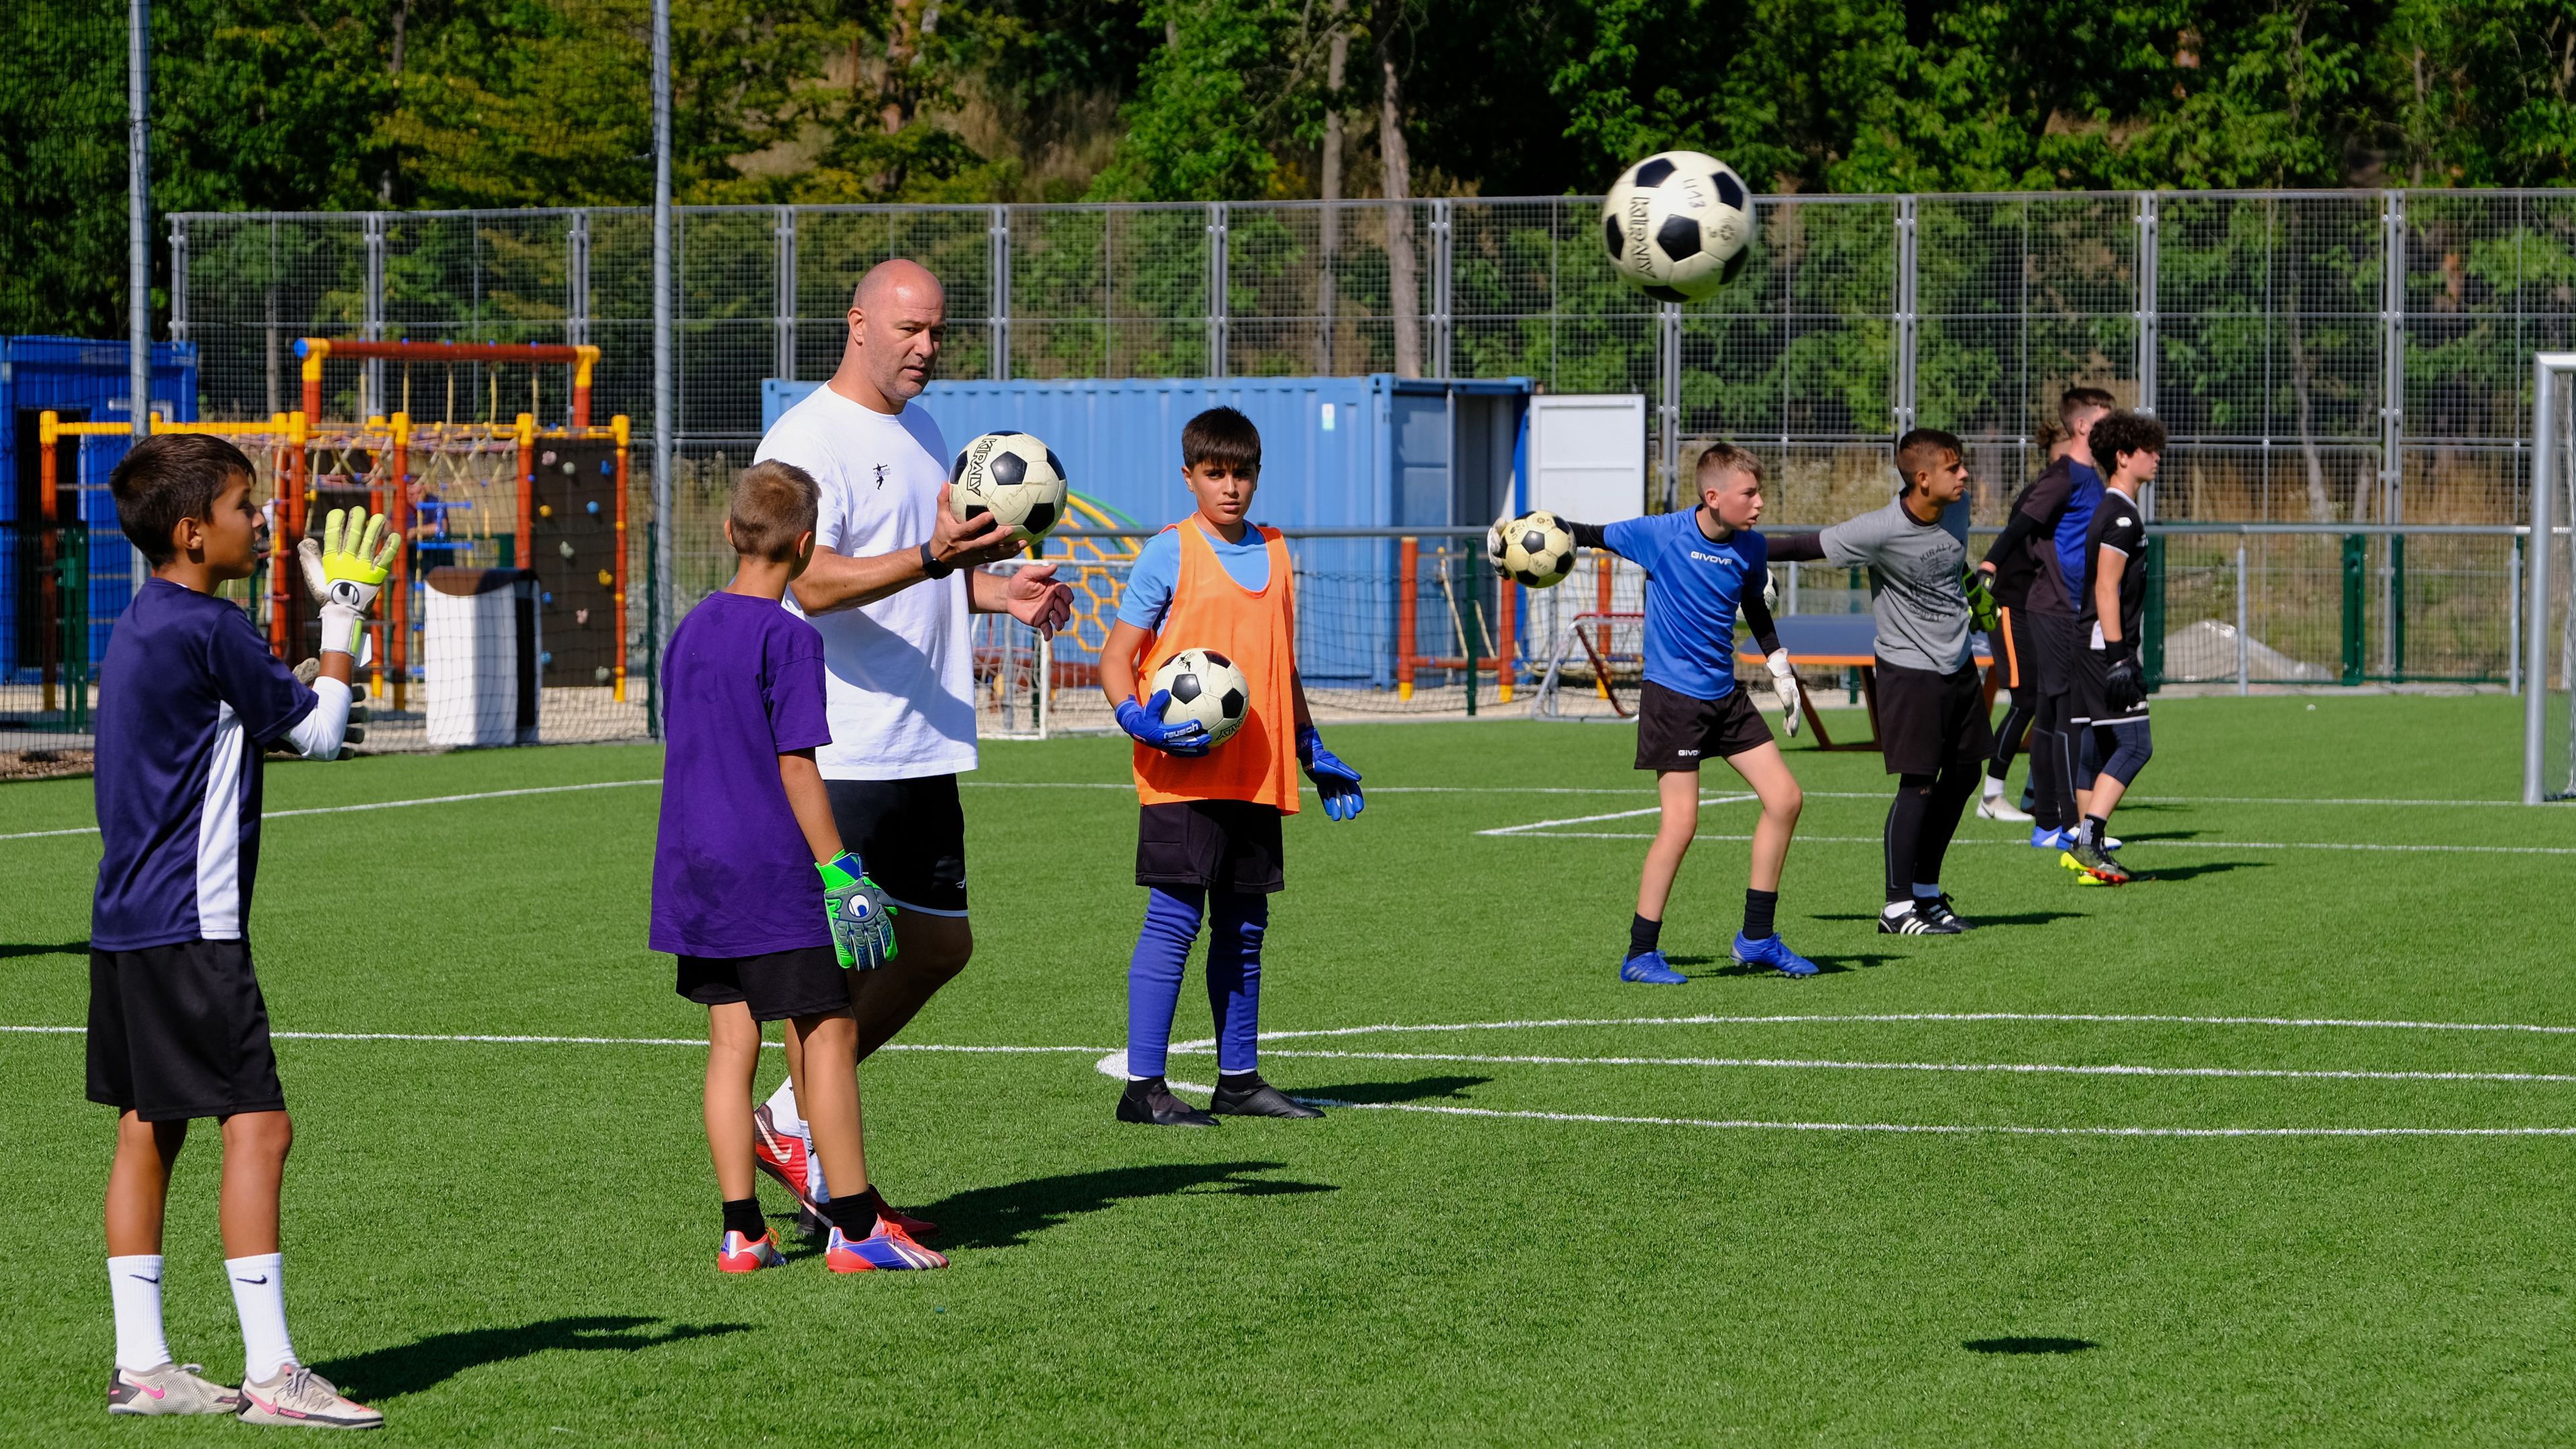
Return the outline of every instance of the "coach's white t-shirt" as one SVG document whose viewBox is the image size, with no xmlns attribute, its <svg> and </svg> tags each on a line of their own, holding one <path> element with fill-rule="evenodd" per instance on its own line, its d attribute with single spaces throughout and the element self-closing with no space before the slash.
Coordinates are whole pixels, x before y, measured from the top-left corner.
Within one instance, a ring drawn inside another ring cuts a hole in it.
<svg viewBox="0 0 2576 1449">
<path fill-rule="evenodd" d="M 967 577 L 962 573 L 915 584 L 876 603 L 808 616 L 825 641 L 828 719 L 834 742 L 816 751 L 820 774 L 827 779 L 903 779 L 971 771 L 977 764 Z M 783 414 L 762 439 L 754 461 L 778 460 L 804 468 L 820 485 L 817 549 L 860 558 L 916 548 L 932 536 L 948 455 L 937 424 L 916 404 L 891 417 L 864 407 L 825 385 Z"/>
</svg>

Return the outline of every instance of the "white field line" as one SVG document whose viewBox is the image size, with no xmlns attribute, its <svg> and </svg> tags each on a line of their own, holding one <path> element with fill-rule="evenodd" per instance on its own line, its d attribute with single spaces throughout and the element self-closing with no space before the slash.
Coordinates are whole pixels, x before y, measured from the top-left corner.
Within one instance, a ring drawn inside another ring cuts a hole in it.
<svg viewBox="0 0 2576 1449">
<path fill-rule="evenodd" d="M 2287 851 L 2308 850 L 2377 853 L 2449 853 L 2536 856 L 2576 856 L 2576 847 L 2465 845 L 2352 842 L 2289 842 L 2216 839 L 2164 840 L 2131 838 L 2121 847 L 2125 851 L 2146 847 L 2221 851 L 2230 849 Z M 1542 840 L 1652 840 L 1653 832 L 1542 830 L 1549 822 L 1536 822 L 1529 825 L 1476 831 L 1478 836 Z M 1796 838 L 1799 844 L 1884 845 L 1882 836 L 1822 836 L 1800 833 Z M 2026 839 L 1954 838 L 1953 846 L 2026 846 Z M 1753 839 L 1750 834 L 1697 832 L 1694 840 L 1741 842 Z M 1632 814 L 1653 814 L 1654 810 L 1642 810 Z"/>
<path fill-rule="evenodd" d="M 2576 1074 L 2386 1070 L 2268 1069 L 2019 1063 L 1952 1063 L 1771 1058 L 1583 1056 L 1338 1051 L 1303 1049 L 1264 1050 L 1264 1057 L 1474 1064 L 1723 1068 L 2152 1077 L 2523 1083 L 2576 1083 Z M 1213 1049 L 1193 1049 L 1185 1055 L 1214 1055 Z"/>
<path fill-rule="evenodd" d="M 505 1034 L 451 1034 L 287 1031 L 272 1031 L 273 1039 L 336 1042 L 395 1042 L 449 1044 L 637 1046 L 706 1047 L 704 1038 L 608 1037 Z M 878 1049 L 884 1051 L 992 1055 L 1099 1055 L 1099 1047 L 1011 1045 L 968 1045 L 889 1043 Z M 82 1035 L 87 1027 L 71 1025 L 0 1025 L 0 1034 L 55 1035 Z M 763 1046 L 776 1049 L 781 1043 L 764 1041 Z"/>
<path fill-rule="evenodd" d="M 1264 1032 L 1258 1038 L 1264 1042 L 1385 1034 L 1639 1026 L 2033 1022 L 2038 1023 L 2352 1029 L 2376 1029 L 2576 1035 L 2576 1025 L 2434 1022 L 2397 1019 L 2362 1019 L 2156 1014 L 1985 1012 L 1928 1013 L 1727 1015 L 1723 1014 L 1653 1017 L 1520 1019 L 1441 1024 L 1379 1023 L 1338 1028 Z M 1214 1038 L 1202 1038 L 1175 1045 L 1173 1051 L 1214 1047 Z"/>
<path fill-rule="evenodd" d="M 513 797 L 548 795 L 660 784 L 660 779 L 637 779 L 542 787 L 531 787 L 322 807 L 263 811 L 263 819 L 275 819 L 363 812 Z M 2 834 L 0 841 L 55 837 L 97 835 L 97 826 Z"/>
<path fill-rule="evenodd" d="M 2527 809 L 2519 801 L 2501 799 L 2298 797 L 2163 796 L 2138 793 L 2126 797 L 2132 805 L 2254 804 L 2300 806 L 2485 807 Z M 1648 799 L 1652 793 L 1632 787 L 1530 787 L 1365 785 L 1368 793 L 1540 796 L 1619 796 Z M 1010 781 L 969 779 L 959 781 L 963 788 L 1132 791 L 1132 782 L 1074 781 Z M 1885 801 L 1889 792 L 1806 790 L 1808 798 Z M 2550 803 L 2563 808 L 2576 808 L 2576 801 Z"/>
</svg>

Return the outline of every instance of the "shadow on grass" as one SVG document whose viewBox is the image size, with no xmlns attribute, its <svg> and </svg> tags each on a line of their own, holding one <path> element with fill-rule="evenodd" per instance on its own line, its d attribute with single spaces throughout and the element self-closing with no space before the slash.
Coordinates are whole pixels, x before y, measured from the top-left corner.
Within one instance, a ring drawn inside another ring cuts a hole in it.
<svg viewBox="0 0 2576 1449">
<path fill-rule="evenodd" d="M 2068 1355 L 2100 1347 L 2098 1343 L 2080 1338 L 2047 1336 L 2011 1336 L 1963 1341 L 1961 1347 L 1973 1353 L 1992 1355 Z"/>
<path fill-rule="evenodd" d="M 1336 1185 L 1255 1178 L 1247 1174 L 1276 1170 L 1287 1164 L 1263 1161 L 1156 1164 L 1059 1175 L 961 1192 L 918 1209 L 920 1215 L 943 1225 L 935 1245 L 944 1251 L 1018 1246 L 1036 1233 L 1082 1214 L 1099 1211 L 1126 1200 L 1217 1193 L 1250 1196 L 1297 1195 L 1338 1191 Z M 1126 1124 L 1111 1129 L 1123 1132 L 1142 1130 Z"/>
<path fill-rule="evenodd" d="M 2243 869 L 2267 868 L 2273 863 L 2266 861 L 2222 861 L 2190 866 L 2165 867 L 2160 866 L 2149 869 L 2140 874 L 2132 884 L 2147 884 L 2160 881 L 2167 882 L 2187 880 L 2206 875 L 2220 874 Z"/>
<path fill-rule="evenodd" d="M 1472 1088 L 1492 1081 L 1489 1077 L 1459 1075 L 1426 1077 L 1407 1082 L 1376 1082 L 1296 1089 L 1291 1095 L 1323 1102 L 1370 1103 L 1419 1101 L 1436 1098 L 1461 1098 Z"/>
<path fill-rule="evenodd" d="M 2059 920 L 2081 918 L 2084 913 L 2068 911 L 2039 911 L 2012 913 L 1993 913 L 1974 911 L 1962 913 L 1977 927 L 1998 926 L 2032 926 L 2049 924 Z M 1823 921 L 1850 922 L 1874 922 L 1879 918 L 1877 913 L 1815 914 L 1812 919 Z"/>
<path fill-rule="evenodd" d="M 466 1370 L 556 1350 L 636 1352 L 672 1343 L 747 1331 L 751 1325 L 741 1323 L 677 1324 L 655 1331 L 661 1319 L 631 1316 L 582 1316 L 557 1318 L 506 1328 L 482 1328 L 435 1334 L 412 1343 L 314 1364 L 313 1368 L 358 1401 L 375 1403 L 425 1391 Z"/>
<path fill-rule="evenodd" d="M 0 959 L 52 955 L 72 955 L 86 957 L 91 944 L 86 940 L 53 945 L 0 943 Z"/>
<path fill-rule="evenodd" d="M 1686 970 L 1685 974 L 1694 979 L 1778 976 L 1777 968 L 1767 965 L 1737 962 L 1730 957 L 1671 955 L 1666 958 L 1676 968 L 1711 967 L 1706 970 Z M 1879 953 L 1846 953 L 1830 959 L 1813 957 L 1821 975 L 1837 974 L 1875 966 L 1905 958 Z"/>
</svg>

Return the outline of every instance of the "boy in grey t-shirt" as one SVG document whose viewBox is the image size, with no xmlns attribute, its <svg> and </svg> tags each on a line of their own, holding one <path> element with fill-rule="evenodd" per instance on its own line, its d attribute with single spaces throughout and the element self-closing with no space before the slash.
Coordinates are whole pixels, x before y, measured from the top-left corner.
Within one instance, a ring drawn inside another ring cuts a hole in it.
<svg viewBox="0 0 2576 1449">
<path fill-rule="evenodd" d="M 1884 828 L 1887 901 L 1877 927 L 1886 934 L 1956 934 L 1972 926 L 1954 913 L 1939 883 L 1941 866 L 1965 805 L 1974 792 L 1993 739 L 1971 649 L 1972 609 L 1962 581 L 1968 566 L 1964 543 L 1941 526 L 1942 512 L 1965 496 L 1969 480 L 1960 439 L 1946 432 L 1917 428 L 1899 439 L 1895 452 L 1902 490 L 1887 506 L 1818 533 L 1773 539 L 1770 560 L 1813 560 L 1844 567 L 1868 566 L 1876 631 L 1876 703 L 1884 768 L 1901 779 Z"/>
</svg>

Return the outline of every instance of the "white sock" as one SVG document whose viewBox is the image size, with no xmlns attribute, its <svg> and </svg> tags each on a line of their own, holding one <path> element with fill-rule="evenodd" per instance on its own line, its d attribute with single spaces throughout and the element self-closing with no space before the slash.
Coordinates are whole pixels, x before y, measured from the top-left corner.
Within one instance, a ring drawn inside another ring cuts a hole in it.
<svg viewBox="0 0 2576 1449">
<path fill-rule="evenodd" d="M 1988 773 L 1983 780 L 1983 796 L 1992 801 L 2003 797 L 2006 781 Z"/>
<path fill-rule="evenodd" d="M 107 1259 L 116 1329 L 116 1359 L 118 1368 L 141 1373 L 173 1361 L 165 1339 L 162 1308 L 163 1255 L 113 1256 Z"/>
<path fill-rule="evenodd" d="M 1912 902 L 1890 902 L 1883 907 L 1882 916 L 1889 919 L 1895 919 L 1911 914 L 1914 908 Z"/>
<path fill-rule="evenodd" d="M 767 1101 L 774 1125 L 783 1131 L 803 1135 L 807 1134 L 807 1126 L 801 1114 L 793 1086 L 793 1077 L 783 1079 Z"/>
<path fill-rule="evenodd" d="M 818 1203 L 831 1201 L 820 1156 L 814 1149 L 809 1125 L 800 1124 L 800 1131 L 806 1146 L 806 1152 L 808 1196 Z"/>
<path fill-rule="evenodd" d="M 282 1291 L 282 1254 L 272 1253 L 225 1260 L 225 1269 L 232 1288 L 245 1346 L 244 1382 L 257 1382 L 271 1379 L 297 1359 L 286 1328 Z"/>
<path fill-rule="evenodd" d="M 1942 890 L 1938 883 L 1926 884 L 1917 882 L 1913 884 L 1912 891 L 1917 900 L 1934 900 L 1941 896 Z"/>
</svg>

